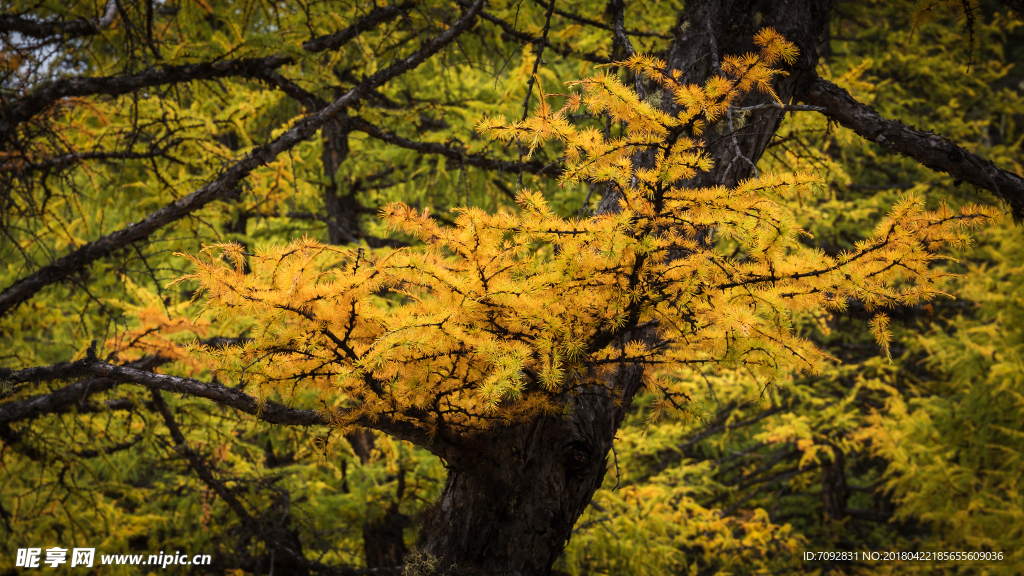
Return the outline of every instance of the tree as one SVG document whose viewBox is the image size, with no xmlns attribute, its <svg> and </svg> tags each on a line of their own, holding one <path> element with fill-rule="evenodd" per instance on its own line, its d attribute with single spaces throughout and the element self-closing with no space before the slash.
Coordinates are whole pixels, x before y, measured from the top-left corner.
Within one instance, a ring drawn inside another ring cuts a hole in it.
<svg viewBox="0 0 1024 576">
<path fill-rule="evenodd" d="M 604 459 L 634 395 L 644 385 L 661 396 L 660 406 L 679 409 L 680 380 L 654 380 L 657 362 L 753 363 L 768 377 L 786 377 L 777 360 L 814 349 L 793 335 L 785 310 L 855 295 L 863 305 L 912 304 L 935 293 L 926 283 L 889 286 L 889 271 L 861 267 L 872 253 L 889 263 L 920 239 L 957 240 L 939 221 L 915 202 L 903 203 L 887 223 L 899 236 L 864 244 L 851 262 L 818 255 L 798 266 L 795 254 L 813 255 L 793 239 L 797 229 L 782 206 L 757 194 L 761 187 L 790 192 L 815 182 L 812 177 L 767 175 L 748 180 L 785 112 L 820 109 L 875 141 L 892 142 L 895 150 L 996 192 L 1016 207 L 1021 179 L 948 142 L 884 119 L 815 74 L 817 43 L 830 13 L 827 6 L 694 3 L 682 13 L 663 62 L 635 57 L 623 5 L 612 2 L 604 24 L 544 5 L 535 7 L 537 58 L 523 60 L 528 99 L 541 102 L 542 51 L 560 52 L 555 16 L 598 29 L 626 63 L 629 89 L 606 74 L 583 81 L 590 112 L 603 128 L 575 131 L 541 103 L 538 115 L 522 124 L 488 123 L 483 127 L 518 142 L 516 160 L 500 161 L 453 143 L 412 140 L 378 125 L 416 118 L 423 133 L 448 122 L 429 113 L 465 108 L 465 94 L 457 106 L 420 95 L 415 67 L 452 42 L 471 55 L 492 40 L 485 30 L 527 40 L 508 19 L 515 9 L 464 4 L 459 19 L 443 8 L 377 7 L 331 30 L 329 12 L 288 12 L 276 7 L 182 7 L 172 15 L 151 4 L 105 11 L 93 22 L 41 13 L 5 16 L 5 28 L 22 36 L 9 45 L 5 144 L 10 162 L 8 253 L 19 251 L 31 272 L 11 271 L 13 283 L 0 294 L 6 337 L 44 333 L 38 326 L 83 301 L 117 319 L 105 294 L 117 285 L 115 272 L 133 276 L 123 249 L 135 250 L 142 273 L 122 282 L 137 300 L 130 329 L 105 344 L 106 362 L 72 334 L 54 338 L 86 353 L 78 362 L 28 368 L 68 357 L 68 348 L 17 345 L 7 378 L 22 396 L 6 404 L 5 441 L 31 457 L 30 428 L 8 423 L 68 409 L 85 392 L 103 394 L 118 380 L 203 397 L 279 424 L 334 424 L 358 446 L 357 423 L 427 447 L 446 460 L 450 473 L 438 508 L 425 516 L 421 550 L 465 570 L 546 572 L 606 471 Z M 523 173 L 558 175 L 579 198 L 587 180 L 602 198 L 596 218 L 574 221 L 555 215 L 538 195 L 520 194 L 522 215 L 466 210 L 446 229 L 405 207 L 389 205 L 389 221 L 434 249 L 384 258 L 303 241 L 290 253 L 225 247 L 235 266 L 223 269 L 213 257 L 194 260 L 216 306 L 235 306 L 226 287 L 249 291 L 248 318 L 230 317 L 218 325 L 240 345 L 205 352 L 237 371 L 203 376 L 210 365 L 181 352 L 174 339 L 204 333 L 210 326 L 178 320 L 178 294 L 164 293 L 154 271 L 181 264 L 132 243 L 176 237 L 164 229 L 197 213 L 245 244 L 287 239 L 294 220 L 323 219 L 330 242 L 365 241 L 368 247 L 394 245 L 358 215 L 366 198 L 393 186 L 396 198 L 445 205 L 460 202 L 471 184 L 509 189 L 486 175 L 489 169 Z M 145 405 L 161 418 L 197 476 L 236 514 L 238 523 L 296 570 L 327 570 L 305 558 L 287 523 L 269 523 L 274 507 L 251 513 L 270 486 L 250 483 L 253 500 L 245 503 L 211 472 L 210 458 L 192 449 L 158 390 Z M 448 198 L 411 195 L 398 177 L 417 172 L 417 161 L 374 169 L 344 165 L 369 149 L 352 132 L 419 154 L 438 154 L 461 164 Z M 345 321 L 317 308 L 318 297 L 344 302 L 377 321 L 353 323 L 348 333 L 368 347 L 345 360 L 320 358 L 354 343 L 326 343 L 322 326 Z M 338 377 L 342 366 L 364 381 L 340 383 L 348 395 L 326 395 L 321 411 L 288 408 L 262 398 Z M 117 181 L 139 182 L 115 191 L 134 195 L 148 215 L 117 214 L 124 228 L 85 244 L 77 231 L 103 229 L 107 212 L 80 208 L 83 197 L 100 206 L 110 201 Z M 425 367 L 416 380 L 392 381 L 410 347 L 468 353 L 446 366 Z M 500 314 L 462 308 L 455 318 L 439 318 L 438 303 L 453 299 L 462 280 L 497 302 Z M 436 387 L 441 368 L 469 370 L 444 392 L 458 397 L 450 415 L 427 402 L 421 382 Z M 352 70 L 354 55 L 319 56 L 355 39 L 379 43 L 363 81 Z M 770 285 L 761 304 L 736 307 L 707 289 L 717 284 L 741 294 L 744 287 Z M 764 67 L 790 52 L 757 33 L 771 27 L 800 48 L 781 79 Z M 484 256 L 507 264 L 501 287 L 480 286 L 471 274 Z M 935 278 L 928 251 L 912 251 L 908 278 Z M 93 377 L 34 397 L 23 383 Z M 528 139 L 565 141 L 565 161 L 532 149 Z M 218 81 L 158 98 L 146 90 L 199 79 Z M 490 326 L 531 342 L 486 342 L 479 329 Z M 157 363 L 173 361 L 197 379 L 147 372 Z M 704 343 L 689 350 L 668 344 L 700 326 Z M 317 285 L 319 272 L 298 265 L 333 265 L 338 284 Z M 79 325 L 82 335 L 102 330 L 104 314 L 87 314 Z M 58 46 L 71 59 L 55 68 L 39 46 Z M 538 313 L 537 305 L 561 303 L 569 298 L 555 323 Z M 385 62 L 414 36 L 423 43 L 412 55 Z M 732 314 L 714 318 L 688 301 L 702 299 Z M 283 304 L 299 316 L 279 326 L 271 322 Z M 752 257 L 746 264 L 719 255 L 726 245 Z M 891 291 L 872 297 L 861 282 L 874 279 Z M 752 49 L 760 41 L 761 61 L 729 59 Z M 535 472 L 552 488 L 531 499 Z M 440 15 L 455 24 L 425 40 Z M 279 291 L 286 275 L 309 294 Z M 83 74 L 39 85 L 38 74 Z M 753 327 L 763 328 L 764 340 L 733 337 Z M 79 288 L 64 303 L 57 289 L 62 281 Z M 597 394 L 570 394 L 584 383 L 600 383 Z M 780 292 L 787 287 L 808 296 L 796 305 Z M 687 138 L 709 123 L 703 147 Z M 251 78 L 274 88 L 254 98 Z M 886 319 L 878 315 L 874 332 L 885 343 Z M 665 320 L 690 322 L 690 328 L 672 333 Z M 455 265 L 442 258 L 444 245 L 460 253 Z M 288 354 L 290 364 L 268 362 L 267 354 Z M 727 265 L 722 277 L 697 262 Z M 392 341 L 382 326 L 413 335 Z M 431 271 L 430 282 L 410 276 L 413 269 Z M 158 13 L 173 21 L 156 35 Z M 444 333 L 445 322 L 454 322 L 465 334 Z M 157 293 L 139 287 L 151 273 Z M 225 387 L 220 381 L 234 377 L 246 387 Z M 269 40 L 282 35 L 297 40 L 284 46 Z M 520 291 L 519 302 L 492 292 Z M 237 147 L 252 149 L 237 160 L 229 159 Z M 832 268 L 844 274 L 797 275 Z M 307 166 L 320 164 L 323 177 L 311 176 Z M 740 207 L 764 212 L 736 218 Z M 49 254 L 78 244 L 59 260 Z M 607 62 L 610 52 L 582 57 Z M 229 213 L 212 201 L 235 202 Z M 583 272 L 601 273 L 587 286 Z M 99 94 L 110 99 L 67 101 Z M 673 14 L 643 16 L 655 23 Z M 185 111 L 207 120 L 192 124 Z M 156 209 L 161 198 L 181 198 Z M 322 128 L 321 142 L 307 140 Z"/>
</svg>

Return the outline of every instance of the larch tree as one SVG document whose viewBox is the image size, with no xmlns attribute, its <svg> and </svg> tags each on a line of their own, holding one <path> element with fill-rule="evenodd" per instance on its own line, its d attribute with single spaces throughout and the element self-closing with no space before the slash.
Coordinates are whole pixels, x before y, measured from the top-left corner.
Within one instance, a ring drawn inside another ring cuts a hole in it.
<svg viewBox="0 0 1024 576">
<path fill-rule="evenodd" d="M 786 115 L 826 117 L 869 141 L 991 193 L 1018 218 L 1024 213 L 1024 179 L 946 138 L 884 117 L 820 75 L 819 49 L 834 14 L 831 2 L 692 1 L 686 5 L 507 3 L 475 1 L 429 4 L 202 2 L 15 3 L 0 16 L 4 73 L 0 128 L 4 281 L 0 294 L 0 327 L 5 345 L 0 430 L 7 465 L 18 479 L 0 498 L 7 529 L 39 513 L 34 537 L 88 543 L 97 522 L 111 524 L 103 542 L 140 551 L 165 542 L 144 527 L 145 518 L 198 513 L 204 525 L 232 525 L 238 541 L 177 539 L 219 547 L 219 570 L 361 573 L 355 566 L 412 573 L 548 574 L 607 474 L 616 434 L 640 398 L 651 417 L 692 415 L 692 381 L 743 373 L 766 395 L 795 376 L 827 369 L 829 356 L 801 331 L 802 321 L 855 307 L 865 311 L 875 346 L 890 355 L 892 312 L 921 306 L 944 293 L 943 249 L 969 246 L 968 229 L 999 218 L 993 207 L 932 205 L 920 194 L 901 198 L 864 238 L 835 251 L 813 244 L 793 208 L 829 187 L 822 175 L 763 160 Z M 288 477 L 262 473 L 310 456 L 313 426 L 322 458 L 348 449 L 367 470 L 361 487 L 340 467 L 341 497 L 331 500 L 296 476 L 322 477 L 315 460 Z M 388 500 L 362 515 L 360 534 L 324 533 L 324 517 L 291 513 L 293 503 L 320 510 Z M 186 468 L 179 476 L 117 470 L 170 444 Z M 199 479 L 198 498 L 178 499 L 183 475 Z M 362 542 L 362 558 L 347 557 L 330 539 Z M 409 557 L 402 530 L 414 520 L 421 535 Z M 167 520 L 167 539 L 181 538 Z"/>
</svg>

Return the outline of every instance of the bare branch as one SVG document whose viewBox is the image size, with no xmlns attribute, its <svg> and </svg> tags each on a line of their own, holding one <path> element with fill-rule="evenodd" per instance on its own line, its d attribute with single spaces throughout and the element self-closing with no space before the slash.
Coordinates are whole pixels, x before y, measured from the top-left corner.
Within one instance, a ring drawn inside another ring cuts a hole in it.
<svg viewBox="0 0 1024 576">
<path fill-rule="evenodd" d="M 1024 179 L 966 150 L 939 134 L 918 130 L 901 122 L 885 119 L 871 107 L 857 101 L 844 89 L 822 78 L 816 78 L 809 83 L 800 96 L 803 101 L 822 108 L 829 117 L 867 139 L 878 143 L 886 148 L 916 160 L 928 168 L 949 174 L 957 180 L 961 180 L 990 191 L 1002 200 L 1008 203 L 1015 219 L 1021 221 L 1024 217 Z"/>
<path fill-rule="evenodd" d="M 566 46 L 554 43 L 547 39 L 543 39 L 535 38 L 525 33 L 518 30 L 511 24 L 485 11 L 481 11 L 481 18 L 500 27 L 505 34 L 510 38 L 525 43 L 542 43 L 556 53 L 564 57 L 571 56 L 581 58 L 587 61 L 604 64 L 611 63 L 611 59 L 592 52 L 585 53 L 581 53 Z M 469 4 L 464 0 L 460 0 L 459 4 L 463 6 Z"/>
<path fill-rule="evenodd" d="M 0 426 L 12 422 L 34 418 L 47 414 L 68 412 L 73 408 L 79 412 L 96 412 L 108 410 L 127 410 L 133 407 L 129 399 L 111 399 L 98 404 L 87 402 L 90 396 L 104 392 L 115 386 L 118 381 L 102 377 L 92 377 L 48 393 L 0 404 Z M 138 360 L 125 364 L 125 366 L 147 371 L 166 363 L 170 359 L 160 356 L 146 356 Z M 56 366 L 22 371 L 22 383 L 32 383 L 44 381 L 52 374 Z M 251 339 L 232 337 L 213 337 L 199 340 L 201 344 L 214 348 L 243 344 Z M 0 383 L 15 384 L 4 377 L 14 372 L 0 368 Z M 69 378 L 60 375 L 58 379 Z"/>
<path fill-rule="evenodd" d="M 215 382 L 206 382 L 190 378 L 155 373 L 135 367 L 115 365 L 90 357 L 81 360 L 19 370 L 0 369 L 0 379 L 13 384 L 92 377 L 98 377 L 107 380 L 101 384 L 110 387 L 117 381 L 142 385 L 154 389 L 204 398 L 254 416 L 269 423 L 298 426 L 329 425 L 331 420 L 319 411 L 293 408 L 271 401 L 262 401 L 237 388 L 230 388 Z M 358 419 L 358 424 L 419 445 L 443 458 L 452 459 L 452 447 L 438 438 L 432 438 L 416 424 L 379 414 L 373 421 L 368 417 Z M 29 404 L 13 403 L 11 410 L 6 410 L 8 404 L 0 405 L 1 422 L 25 418 L 45 412 L 47 407 L 62 403 L 69 405 L 88 392 L 90 385 L 97 385 L 97 381 L 86 381 L 60 389 L 54 393 L 33 398 Z M 347 416 L 350 412 L 338 408 L 337 416 Z"/>
<path fill-rule="evenodd" d="M 79 410 L 95 411 L 99 409 L 115 409 L 124 408 L 123 404 L 116 401 L 96 407 L 86 403 L 89 396 L 110 390 L 118 383 L 115 379 L 102 377 L 92 377 L 69 385 L 49 393 L 0 404 L 0 425 L 38 417 L 47 414 L 67 412 L 74 407 Z M 20 382 L 36 382 L 46 380 L 48 375 L 59 370 L 50 371 L 34 368 L 27 371 L 19 371 L 22 375 Z M 150 370 L 167 360 L 163 358 L 153 356 L 132 364 L 133 369 Z M 0 369 L 0 379 L 10 380 L 4 377 L 4 371 Z M 58 376 L 52 379 L 72 378 L 75 376 Z"/>
<path fill-rule="evenodd" d="M 181 143 L 183 139 L 172 139 L 163 146 L 152 146 L 145 152 L 125 151 L 106 151 L 101 149 L 89 151 L 68 153 L 37 162 L 28 162 L 16 157 L 9 159 L 4 163 L 0 165 L 0 172 L 11 172 L 21 175 L 29 172 L 59 169 L 87 160 L 109 161 L 113 160 L 144 159 L 154 158 L 165 155 L 172 148 Z"/>
<path fill-rule="evenodd" d="M 391 6 L 377 7 L 364 16 L 360 17 L 350 26 L 335 33 L 314 38 L 303 43 L 302 47 L 306 50 L 314 53 L 337 49 L 360 34 L 379 24 L 395 18 L 414 5 L 411 1 L 397 5 Z"/>
<path fill-rule="evenodd" d="M 603 22 L 597 21 L 569 11 L 559 9 L 555 9 L 554 13 L 559 16 L 582 24 L 609 31 L 614 31 L 612 27 Z M 640 37 L 653 37 L 672 40 L 672 35 L 655 32 L 638 30 L 630 30 L 626 32 L 630 35 Z"/>
<path fill-rule="evenodd" d="M 71 96 L 81 97 L 101 94 L 114 96 L 129 93 L 143 88 L 202 80 L 230 77 L 262 78 L 270 71 L 294 62 L 292 57 L 273 55 L 262 58 L 250 58 L 154 68 L 135 75 L 102 77 L 75 77 L 58 80 L 0 109 L 0 134 L 6 134 L 20 124 L 28 120 L 59 99 Z M 330 35 L 318 37 L 303 44 L 303 48 L 314 53 L 339 48 L 363 32 L 382 22 L 399 14 L 410 5 L 403 5 L 377 8 L 345 29 Z M 6 17 L 0 17 L 0 32 L 3 26 Z M 110 6 L 117 5 L 111 0 Z"/>
</svg>

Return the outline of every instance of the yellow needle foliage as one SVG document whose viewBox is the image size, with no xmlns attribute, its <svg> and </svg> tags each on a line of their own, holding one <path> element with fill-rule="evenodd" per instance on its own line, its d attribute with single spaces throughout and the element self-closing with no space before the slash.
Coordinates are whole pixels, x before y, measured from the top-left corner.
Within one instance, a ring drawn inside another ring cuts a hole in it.
<svg viewBox="0 0 1024 576">
<path fill-rule="evenodd" d="M 533 118 L 509 124 L 502 117 L 481 120 L 478 130 L 500 140 L 516 140 L 532 150 L 553 140 L 565 147 L 564 184 L 586 181 L 605 184 L 620 197 L 619 208 L 590 218 L 572 219 L 556 216 L 539 193 L 524 190 L 518 195 L 519 213 L 458 209 L 451 228 L 402 203 L 389 204 L 381 213 L 390 228 L 420 238 L 424 247 L 371 254 L 333 247 L 308 239 L 247 254 L 237 244 L 216 245 L 191 258 L 196 272 L 182 279 L 198 281 L 210 311 L 251 322 L 251 342 L 235 347 L 196 350 L 227 370 L 226 376 L 256 392 L 291 398 L 310 391 L 339 427 L 383 415 L 422 426 L 426 432 L 464 432 L 570 410 L 572 396 L 591 386 L 618 386 L 613 370 L 626 364 L 650 366 L 645 385 L 660 398 L 660 409 L 677 410 L 678 384 L 652 376 L 698 365 L 707 370 L 746 369 L 767 380 L 795 369 L 815 371 L 827 357 L 793 331 L 793 312 L 842 309 L 849 299 L 859 299 L 871 310 L 925 301 L 939 294 L 934 282 L 944 274 L 932 266 L 943 246 L 966 246 L 970 228 L 999 217 L 996 211 L 984 207 L 926 210 L 920 197 L 906 197 L 854 251 L 831 256 L 803 245 L 793 215 L 776 199 L 813 192 L 823 183 L 813 174 L 763 174 L 732 187 L 690 188 L 686 181 L 714 165 L 698 135 L 753 89 L 774 96 L 769 80 L 781 72 L 769 66 L 795 58 L 796 48 L 770 29 L 756 35 L 760 53 L 726 58 L 719 74 L 700 86 L 682 86 L 655 57 L 637 56 L 619 64 L 647 78 L 677 105 L 671 111 L 653 106 L 606 71 L 570 84 L 577 89 L 557 112 L 546 100 Z M 570 119 L 581 110 L 609 117 L 624 128 L 617 137 Z M 888 342 L 887 319 L 880 312 L 872 326 L 881 346 Z"/>
</svg>

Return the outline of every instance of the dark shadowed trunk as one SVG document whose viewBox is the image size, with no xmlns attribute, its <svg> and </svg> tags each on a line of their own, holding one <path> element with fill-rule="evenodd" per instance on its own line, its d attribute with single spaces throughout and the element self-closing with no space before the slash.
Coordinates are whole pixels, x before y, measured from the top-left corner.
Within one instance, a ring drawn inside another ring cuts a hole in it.
<svg viewBox="0 0 1024 576">
<path fill-rule="evenodd" d="M 642 371 L 637 367 L 620 369 L 612 392 L 592 389 L 574 399 L 569 419 L 545 418 L 533 423 L 482 432 L 459 447 L 462 457 L 449 463 L 449 474 L 443 494 L 423 526 L 420 551 L 438 562 L 439 573 L 528 576 L 549 574 L 576 522 L 603 481 L 614 436 L 635 393 L 641 388 Z M 758 30 L 772 25 L 801 49 L 800 59 L 775 86 L 780 98 L 788 104 L 802 83 L 811 79 L 817 59 L 816 47 L 826 24 L 831 3 L 811 0 L 707 1 L 690 3 L 675 30 L 677 37 L 666 58 L 670 67 L 684 71 L 684 82 L 701 83 L 718 71 L 717 62 L 725 55 L 754 51 L 753 38 Z M 694 185 L 733 184 L 749 176 L 782 119 L 783 111 L 772 109 L 750 113 L 743 127 L 730 128 L 727 118 L 707 132 L 708 148 L 716 160 L 714 171 L 698 178 Z M 768 96 L 753 94 L 741 105 L 748 106 L 768 101 Z"/>
<path fill-rule="evenodd" d="M 849 496 L 849 491 L 846 480 L 846 471 L 844 454 L 838 447 L 831 445 L 833 457 L 823 459 L 821 464 L 822 484 L 822 497 L 823 513 L 827 519 L 838 521 L 847 516 L 846 509 Z"/>
<path fill-rule="evenodd" d="M 407 553 L 404 538 L 404 529 L 411 524 L 411 519 L 398 509 L 405 490 L 405 469 L 400 467 L 395 500 L 381 511 L 371 509 L 369 519 L 364 522 L 362 529 L 365 559 L 368 568 L 377 570 L 378 574 L 399 574 Z M 371 461 L 376 442 L 374 431 L 369 429 L 353 430 L 344 436 L 364 466 Z M 379 505 L 370 502 L 371 507 Z"/>
<path fill-rule="evenodd" d="M 360 235 L 359 219 L 360 215 L 360 205 L 354 192 L 339 184 L 337 180 L 337 171 L 349 155 L 348 133 L 338 121 L 325 124 L 322 130 L 322 161 L 325 179 L 324 198 L 329 243 L 337 245 L 357 243 Z"/>
<path fill-rule="evenodd" d="M 424 524 L 420 551 L 440 559 L 442 570 L 454 566 L 457 574 L 518 574 L 522 576 L 547 574 L 570 536 L 572 528 L 603 481 L 614 435 L 625 415 L 625 407 L 639 388 L 642 374 L 637 368 L 622 369 L 615 387 L 620 405 L 607 389 L 591 389 L 575 398 L 571 418 L 545 417 L 529 424 L 496 429 L 480 434 L 461 446 L 466 457 L 451 463 L 444 491 Z"/>
<path fill-rule="evenodd" d="M 398 502 L 393 502 L 383 513 L 380 518 L 366 521 L 363 526 L 364 552 L 366 556 L 366 564 L 368 568 L 377 568 L 379 573 L 387 573 L 390 568 L 395 575 L 401 573 L 401 567 L 404 563 L 408 551 L 404 541 L 404 529 L 411 524 L 410 518 L 399 511 Z"/>
</svg>

